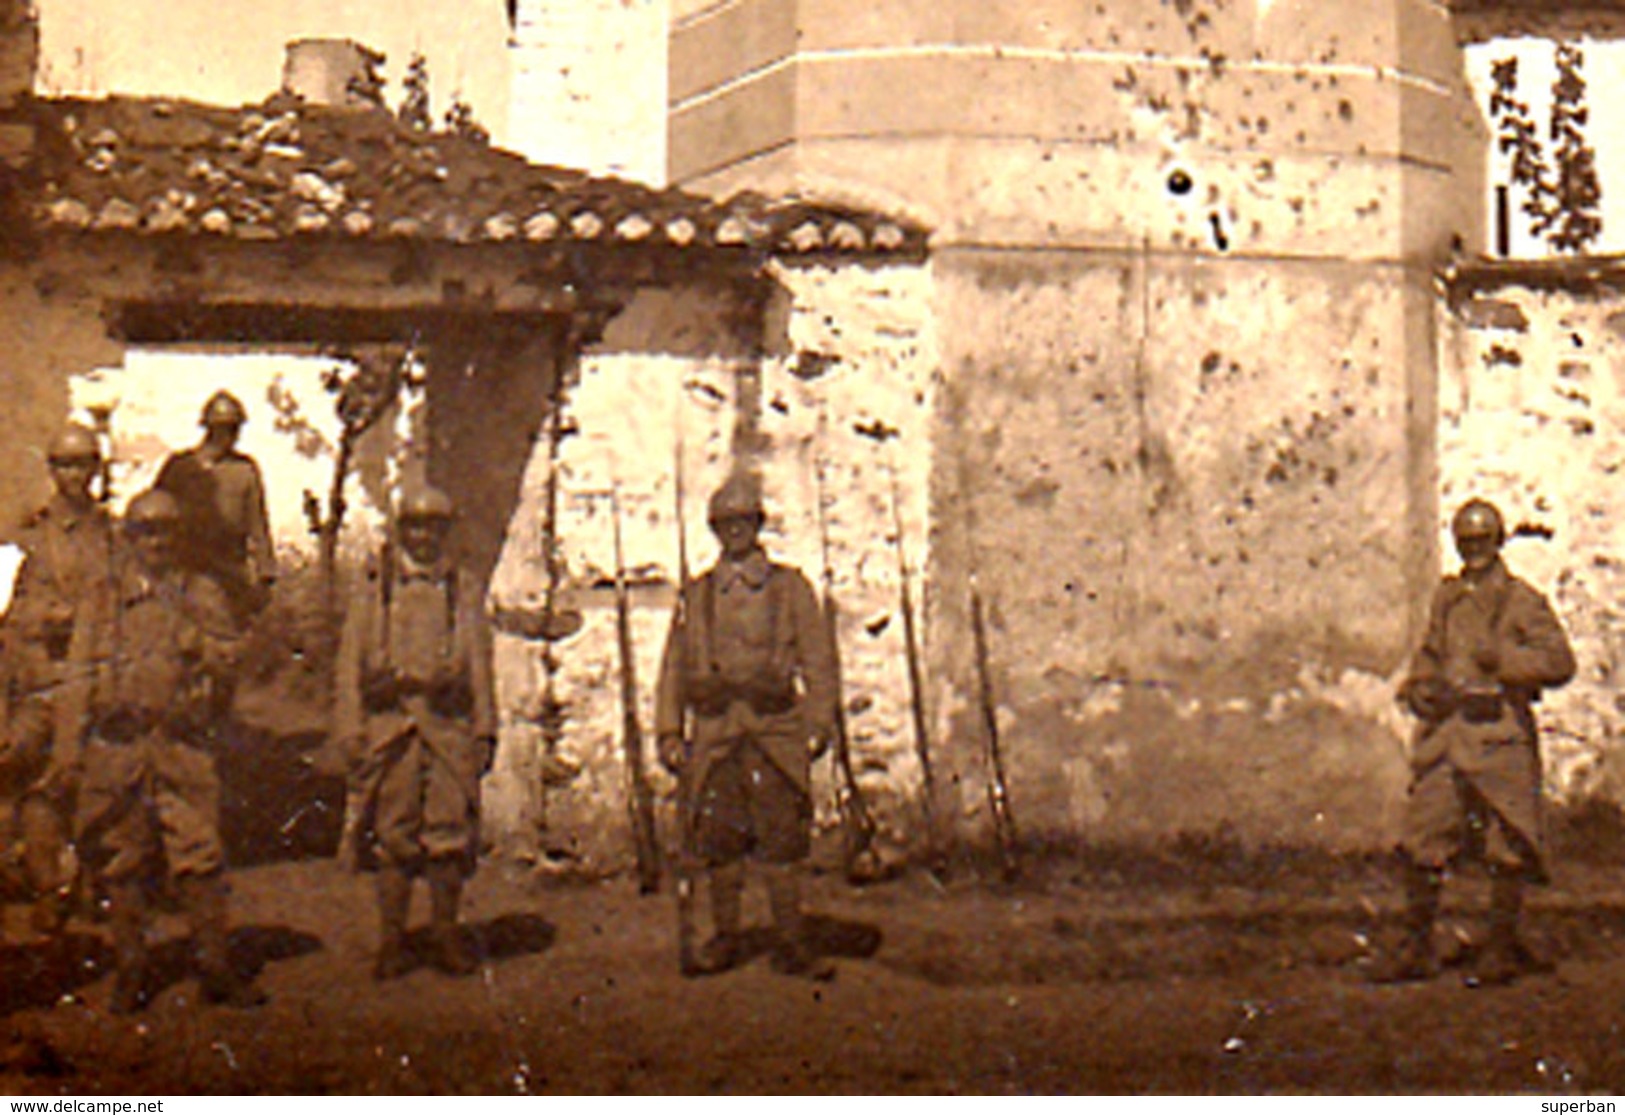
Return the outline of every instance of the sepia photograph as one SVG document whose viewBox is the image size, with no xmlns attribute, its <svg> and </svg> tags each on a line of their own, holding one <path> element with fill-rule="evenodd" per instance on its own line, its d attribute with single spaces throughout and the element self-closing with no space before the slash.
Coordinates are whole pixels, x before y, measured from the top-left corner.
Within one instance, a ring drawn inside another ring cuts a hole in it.
<svg viewBox="0 0 1625 1115">
<path fill-rule="evenodd" d="M 0 1094 L 28 1101 L 207 1096 L 852 1095 L 1599 1095 L 1625 1089 L 1625 459 L 1625 0 L 0 0 Z"/>
</svg>

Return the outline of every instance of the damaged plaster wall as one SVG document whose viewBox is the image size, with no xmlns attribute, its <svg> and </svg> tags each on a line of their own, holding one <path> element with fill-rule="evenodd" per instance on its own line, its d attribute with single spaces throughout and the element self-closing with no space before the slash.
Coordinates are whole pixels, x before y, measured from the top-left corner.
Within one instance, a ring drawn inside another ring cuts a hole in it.
<svg viewBox="0 0 1625 1115">
<path fill-rule="evenodd" d="M 691 572 L 703 571 L 718 551 L 705 522 L 706 500 L 733 467 L 748 462 L 763 474 L 769 517 L 763 540 L 773 557 L 796 566 L 821 588 L 823 561 L 818 499 L 822 485 L 855 766 L 889 844 L 907 846 L 918 834 L 919 771 L 910 721 L 892 518 L 892 479 L 895 471 L 916 610 L 924 599 L 935 360 L 929 270 L 917 265 L 871 268 L 855 265 L 798 264 L 773 268 L 778 290 L 765 313 L 748 299 L 700 290 L 640 293 L 587 353 L 568 384 L 558 470 L 559 608 L 581 612 L 581 631 L 555 644 L 554 694 L 566 711 L 558 752 L 583 771 L 569 787 L 542 791 L 536 762 L 547 741 L 539 722 L 546 682 L 545 644 L 504 635 L 497 639 L 499 698 L 505 717 L 502 754 L 485 792 L 490 832 L 521 855 L 595 873 L 624 866 L 630 858 L 615 599 L 614 508 L 619 507 L 624 563 L 631 577 L 632 640 L 649 769 L 664 811 L 675 787 L 654 762 L 651 703 L 678 582 L 675 459 L 682 444 L 685 530 Z M 544 602 L 548 577 L 545 526 L 550 463 L 545 429 L 532 454 L 492 587 L 494 605 L 539 608 Z M 815 799 L 819 832 L 829 835 L 838 822 L 830 765 L 816 768 Z M 878 423 L 899 433 L 886 444 L 864 434 Z"/>
<path fill-rule="evenodd" d="M 933 394 L 929 635 L 946 804 L 972 838 L 986 834 L 988 765 L 969 617 L 973 574 L 988 615 L 991 684 L 1017 819 L 1034 839 L 1157 840 L 1188 833 L 1366 849 L 1390 844 L 1407 774 L 1392 687 L 1412 648 L 1436 566 L 1434 267 L 1482 244 L 1485 131 L 1466 83 L 1447 8 L 1421 0 L 1356 5 L 1210 0 L 1078 5 L 803 0 L 682 8 L 672 36 L 672 177 L 721 194 L 742 187 L 902 200 L 933 222 L 933 311 L 942 379 Z"/>
<path fill-rule="evenodd" d="M 943 527 L 933 554 L 938 594 L 933 629 L 954 694 L 947 712 L 965 808 L 981 807 L 987 772 L 970 641 L 943 635 L 968 627 L 969 576 L 977 574 L 990 628 L 990 664 L 1012 797 L 1034 835 L 1114 840 L 1222 831 L 1254 844 L 1282 840 L 1344 847 L 1381 844 L 1403 793 L 1405 774 L 1390 686 L 1407 650 L 1426 550 L 1412 509 L 1428 505 L 1429 437 L 1409 425 L 1410 363 L 1427 344 L 1431 299 L 1400 268 L 1124 258 L 1107 265 L 1066 254 L 938 261 L 941 295 L 961 322 L 945 396 L 936 483 Z"/>
<path fill-rule="evenodd" d="M 1511 279 L 1441 308 L 1440 485 L 1445 512 L 1476 495 L 1497 501 L 1512 526 L 1524 522 L 1551 528 L 1555 536 L 1514 539 L 1505 554 L 1511 570 L 1549 595 L 1575 646 L 1581 670 L 1574 684 L 1546 696 L 1539 708 L 1549 786 L 1561 800 L 1576 801 L 1595 794 L 1625 802 L 1625 775 L 1619 767 L 1622 712 L 1617 694 L 1619 672 L 1625 668 L 1625 621 L 1618 606 L 1625 589 L 1625 567 L 1618 526 L 1625 513 L 1617 475 L 1625 462 L 1625 387 L 1619 376 L 1625 364 L 1625 298 L 1617 289 L 1528 283 Z"/>
<path fill-rule="evenodd" d="M 832 594 L 836 603 L 845 706 L 854 771 L 888 844 L 916 844 L 923 830 L 920 803 L 922 773 L 912 721 L 899 567 L 899 546 L 922 639 L 930 569 L 932 434 L 939 368 L 930 266 L 797 265 L 775 268 L 781 295 L 770 305 L 760 395 L 759 455 L 784 559 L 798 565 L 822 591 L 826 534 Z M 815 767 L 815 791 L 822 830 L 837 824 L 832 764 Z M 923 699 L 928 718 L 937 705 L 928 677 Z M 929 749 L 942 732 L 937 724 L 925 743 Z M 930 662 L 930 646 L 921 644 L 925 662 Z"/>
<path fill-rule="evenodd" d="M 619 869 L 630 861 L 615 602 L 612 492 L 620 507 L 624 562 L 634 582 L 630 617 L 642 724 L 647 733 L 647 766 L 663 803 L 673 789 L 653 758 L 652 703 L 658 665 L 676 593 L 678 560 L 674 481 L 678 437 L 682 439 L 685 494 L 683 513 L 691 569 L 699 571 L 716 553 L 704 521 L 706 498 L 725 476 L 732 460 L 739 380 L 754 373 L 760 325 L 738 297 L 696 285 L 692 290 L 639 292 L 566 376 L 556 474 L 545 421 L 534 440 L 491 584 L 492 605 L 534 609 L 544 606 L 549 578 L 547 529 L 550 474 L 556 475 L 557 607 L 582 615 L 580 632 L 552 644 L 499 633 L 496 640 L 497 697 L 503 718 L 502 750 L 485 792 L 488 835 L 521 857 L 590 873 Z M 542 724 L 549 652 L 554 658 L 553 692 L 565 715 L 556 751 L 582 771 L 569 787 L 543 790 L 537 762 L 548 744 Z"/>
</svg>

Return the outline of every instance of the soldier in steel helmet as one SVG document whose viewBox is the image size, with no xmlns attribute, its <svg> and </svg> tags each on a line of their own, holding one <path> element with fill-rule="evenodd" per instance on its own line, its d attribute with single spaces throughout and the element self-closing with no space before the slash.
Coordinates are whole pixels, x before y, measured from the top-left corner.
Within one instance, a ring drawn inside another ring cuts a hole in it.
<svg viewBox="0 0 1625 1115">
<path fill-rule="evenodd" d="M 131 501 L 125 519 L 125 538 L 111 581 L 87 599 L 75 619 L 66 685 L 56 720 L 52 762 L 69 770 L 79 787 L 76 823 L 80 855 L 106 891 L 114 941 L 116 980 L 110 1007 L 119 1014 L 142 1010 L 152 993 L 146 939 L 150 893 L 168 876 L 191 923 L 196 965 L 204 1001 L 237 1007 L 258 1006 L 264 995 L 230 964 L 227 947 L 227 893 L 219 825 L 220 782 L 210 740 L 241 642 L 223 592 L 209 577 L 184 570 L 175 557 L 181 511 L 170 494 L 150 490 Z"/>
<path fill-rule="evenodd" d="M 478 860 L 480 780 L 492 767 L 496 744 L 490 641 L 478 579 L 456 562 L 449 545 L 454 516 L 452 501 L 437 489 L 421 486 L 402 495 L 395 516 L 394 535 L 350 598 L 339 654 L 334 731 L 351 762 L 351 794 L 345 836 L 352 865 L 360 865 L 367 850 L 376 858 L 380 944 L 373 975 L 383 981 L 404 975 L 413 965 L 406 949 L 406 926 L 414 878 L 426 877 L 431 898 L 430 964 L 448 975 L 469 975 L 478 967 L 459 929 L 459 897 Z"/>
<path fill-rule="evenodd" d="M 1407 903 L 1406 936 L 1399 950 L 1380 962 L 1371 974 L 1379 983 L 1427 979 L 1438 971 L 1431 938 L 1445 869 L 1470 856 L 1483 861 L 1492 880 L 1487 938 L 1468 981 L 1474 985 L 1504 984 L 1518 978 L 1527 956 L 1516 934 L 1525 884 L 1547 881 L 1542 814 L 1542 770 L 1533 706 L 1544 689 L 1565 685 L 1576 674 L 1576 661 L 1561 624 L 1543 595 L 1508 571 L 1500 554 L 1507 535 L 1502 515 L 1492 503 L 1475 499 L 1461 507 L 1452 521 L 1453 535 L 1462 564 L 1460 574 L 1446 578 L 1434 596 L 1426 636 L 1399 695 L 1421 722 L 1412 757 L 1413 779 L 1407 803 L 1401 849 L 1405 862 Z"/>
<path fill-rule="evenodd" d="M 276 578 L 275 556 L 270 534 L 263 481 L 255 460 L 235 448 L 247 415 L 242 403 L 231 393 L 220 390 L 205 403 L 200 420 L 205 432 L 200 445 L 171 455 L 160 471 L 155 487 L 172 495 L 181 506 L 182 526 L 178 542 L 180 559 L 187 568 L 213 576 L 229 596 L 237 622 L 245 623 L 267 603 Z"/>
<path fill-rule="evenodd" d="M 114 534 L 110 518 L 93 493 L 93 482 L 104 464 L 96 432 L 81 425 L 67 425 L 50 444 L 48 462 L 55 491 L 49 501 L 26 518 L 15 537 L 24 554 L 5 628 L 7 686 L 12 712 L 0 766 L 0 781 L 13 805 L 24 873 L 36 897 L 33 920 L 36 930 L 55 936 L 65 922 L 70 894 L 77 872 L 68 836 L 73 786 L 56 775 L 51 778 L 49 712 L 63 681 L 75 619 L 83 601 L 110 575 Z"/>
<path fill-rule="evenodd" d="M 765 878 L 775 929 L 774 968 L 787 974 L 830 979 L 834 969 L 810 947 L 802 905 L 802 878 L 810 847 L 812 808 L 809 767 L 833 739 L 836 690 L 834 655 L 814 590 L 800 571 L 770 560 L 758 539 L 765 520 L 759 477 L 740 471 L 727 480 L 710 500 L 707 519 L 722 548 L 716 564 L 686 585 L 668 636 L 656 698 L 657 740 L 663 764 L 679 776 L 691 853 L 709 869 L 715 933 L 697 957 L 700 975 L 725 971 L 743 961 L 741 910 L 746 861 L 754 858 Z"/>
</svg>

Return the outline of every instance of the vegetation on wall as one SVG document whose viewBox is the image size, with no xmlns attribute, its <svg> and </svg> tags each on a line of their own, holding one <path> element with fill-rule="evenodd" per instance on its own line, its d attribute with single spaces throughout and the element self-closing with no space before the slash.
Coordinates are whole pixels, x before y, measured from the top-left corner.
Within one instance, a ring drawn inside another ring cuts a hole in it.
<svg viewBox="0 0 1625 1115">
<path fill-rule="evenodd" d="M 1518 98 L 1519 60 L 1514 56 L 1495 62 L 1491 71 L 1493 86 L 1488 106 L 1499 150 L 1509 157 L 1508 171 L 1512 189 L 1522 193 L 1520 209 L 1528 219 L 1529 232 L 1558 253 L 1580 254 L 1599 238 L 1603 227 L 1600 214 L 1601 184 L 1597 173 L 1595 151 L 1585 135 L 1589 119 L 1583 50 L 1571 43 L 1558 43 L 1554 48 L 1556 75 L 1552 88 L 1547 137 L 1551 144 L 1549 152 L 1527 102 Z"/>
</svg>

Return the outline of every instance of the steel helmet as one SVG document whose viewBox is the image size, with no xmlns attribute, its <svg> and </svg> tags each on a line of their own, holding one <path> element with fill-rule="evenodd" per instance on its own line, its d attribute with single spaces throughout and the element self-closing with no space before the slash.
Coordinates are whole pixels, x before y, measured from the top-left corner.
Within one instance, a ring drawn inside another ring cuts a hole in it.
<svg viewBox="0 0 1625 1115">
<path fill-rule="evenodd" d="M 152 524 L 175 524 L 181 517 L 180 506 L 173 496 L 163 490 L 149 490 L 133 498 L 126 511 L 126 522 L 133 526 L 144 526 Z"/>
<path fill-rule="evenodd" d="M 84 461 L 99 462 L 101 458 L 101 447 L 94 431 L 80 424 L 68 424 L 57 436 L 50 446 L 48 456 L 50 463 Z"/>
<path fill-rule="evenodd" d="M 711 497 L 708 506 L 708 521 L 713 524 L 731 518 L 755 518 L 759 520 L 765 517 L 761 479 L 755 472 L 742 471 L 732 474 Z"/>
<path fill-rule="evenodd" d="M 1473 499 L 1462 506 L 1452 520 L 1452 532 L 1457 539 L 1493 537 L 1498 543 L 1505 540 L 1504 518 L 1494 504 L 1482 499 Z"/>
<path fill-rule="evenodd" d="M 204 406 L 200 419 L 200 424 L 206 427 L 225 426 L 237 427 L 246 423 L 247 415 L 244 406 L 235 396 L 223 389 L 210 397 Z"/>
<path fill-rule="evenodd" d="M 449 496 L 438 488 L 426 485 L 409 490 L 401 495 L 396 510 L 397 521 L 429 521 L 448 522 L 455 518 L 455 505 Z"/>
</svg>

